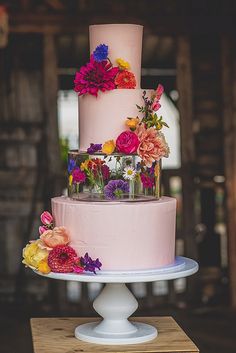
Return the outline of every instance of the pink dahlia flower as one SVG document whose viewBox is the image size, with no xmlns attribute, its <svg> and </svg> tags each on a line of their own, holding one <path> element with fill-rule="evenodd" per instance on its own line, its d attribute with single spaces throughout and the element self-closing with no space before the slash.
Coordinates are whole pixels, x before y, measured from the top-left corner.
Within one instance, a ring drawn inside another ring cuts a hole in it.
<svg viewBox="0 0 236 353">
<path fill-rule="evenodd" d="M 79 71 L 76 74 L 74 82 L 75 85 L 74 90 L 80 94 L 78 95 L 83 95 L 87 93 L 92 95 L 97 96 L 99 90 L 103 92 L 108 90 L 112 90 L 116 88 L 115 83 L 115 78 L 119 70 L 119 67 L 112 67 L 112 65 L 109 61 L 105 60 L 100 62 L 95 62 L 93 55 L 91 55 L 90 60 L 86 65 L 81 67 Z"/>
<path fill-rule="evenodd" d="M 159 160 L 163 157 L 168 157 L 169 155 L 169 148 L 164 136 L 161 132 L 157 131 L 154 127 L 146 128 L 144 124 L 140 124 L 137 128 L 135 132 L 137 135 L 140 141 L 139 148 L 138 146 L 137 152 L 138 154 L 144 162 L 147 167 L 151 167 L 153 162 Z"/>
<path fill-rule="evenodd" d="M 116 141 L 116 147 L 119 153 L 120 152 L 126 154 L 131 154 L 136 152 L 140 142 L 138 136 L 134 132 L 130 131 L 123 131 L 118 137 Z"/>
</svg>

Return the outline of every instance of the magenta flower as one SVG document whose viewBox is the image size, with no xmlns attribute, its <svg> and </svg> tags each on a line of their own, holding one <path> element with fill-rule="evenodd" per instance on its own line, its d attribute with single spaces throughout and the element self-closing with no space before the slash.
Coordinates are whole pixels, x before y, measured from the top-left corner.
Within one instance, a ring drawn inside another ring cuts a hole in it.
<svg viewBox="0 0 236 353">
<path fill-rule="evenodd" d="M 116 146 L 118 151 L 125 154 L 131 154 L 136 152 L 140 142 L 138 136 L 134 132 L 130 131 L 123 131 L 118 137 L 116 141 Z"/>
<path fill-rule="evenodd" d="M 42 225 L 48 226 L 52 224 L 53 222 L 53 217 L 48 211 L 44 211 L 41 215 L 40 217 L 41 221 L 44 224 Z"/>
<path fill-rule="evenodd" d="M 95 62 L 93 55 L 91 55 L 90 60 L 86 65 L 81 67 L 79 71 L 76 74 L 74 82 L 75 86 L 74 89 L 79 95 L 83 95 L 87 93 L 92 95 L 97 96 L 99 90 L 103 92 L 108 90 L 112 90 L 116 88 L 115 83 L 115 78 L 119 70 L 119 67 L 112 67 L 112 65 L 109 61 L 105 60 L 100 62 Z"/>
<path fill-rule="evenodd" d="M 149 176 L 143 173 L 140 174 L 142 175 L 140 175 L 142 183 L 144 188 L 152 188 L 154 185 L 154 177 Z"/>
<path fill-rule="evenodd" d="M 74 169 L 72 173 L 73 181 L 74 182 L 78 183 L 85 182 L 86 178 L 86 176 L 85 172 L 80 170 L 80 168 L 75 168 L 77 169 Z"/>
</svg>

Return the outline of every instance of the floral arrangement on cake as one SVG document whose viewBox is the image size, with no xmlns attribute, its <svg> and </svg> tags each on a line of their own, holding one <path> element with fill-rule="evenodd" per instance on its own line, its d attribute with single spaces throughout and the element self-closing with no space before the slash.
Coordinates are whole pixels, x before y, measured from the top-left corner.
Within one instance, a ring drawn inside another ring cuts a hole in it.
<svg viewBox="0 0 236 353">
<path fill-rule="evenodd" d="M 124 154 L 132 154 L 137 153 L 140 157 L 146 166 L 151 167 L 153 162 L 158 161 L 163 157 L 169 157 L 169 148 L 163 133 L 160 130 L 164 127 L 162 126 L 169 127 L 163 120 L 162 116 L 158 117 L 156 112 L 161 108 L 160 99 L 164 90 L 162 85 L 158 85 L 157 89 L 150 99 L 146 95 L 146 91 L 144 91 L 142 97 L 144 102 L 143 106 L 137 106 L 138 110 L 143 116 L 141 120 L 139 117 L 126 118 L 126 125 L 129 129 L 122 132 L 116 139 L 116 141 L 112 140 L 107 141 L 103 144 L 97 144 L 91 143 L 90 147 L 87 149 L 87 153 L 92 154 L 92 153 L 101 152 L 109 155 L 114 152 L 118 152 Z"/>
<path fill-rule="evenodd" d="M 51 272 L 60 273 L 76 273 L 80 274 L 86 271 L 96 273 L 96 269 L 99 271 L 102 265 L 98 258 L 94 261 L 87 253 L 83 256 L 79 257 L 75 250 L 70 245 L 70 238 L 68 230 L 64 227 L 54 227 L 54 223 L 53 216 L 48 211 L 44 211 L 40 216 L 42 224 L 39 228 L 39 232 L 40 236 L 39 239 L 30 241 L 23 250 L 23 264 L 30 268 L 43 274 L 47 274 Z"/>
<path fill-rule="evenodd" d="M 120 199 L 127 195 L 131 196 L 135 194 L 135 185 L 141 183 L 145 194 L 153 192 L 155 196 L 159 197 L 160 193 L 159 187 L 160 175 L 160 162 L 161 158 L 169 156 L 169 148 L 161 129 L 168 126 L 161 116 L 158 117 L 157 112 L 160 108 L 160 99 L 164 91 L 163 86 L 159 84 L 153 95 L 149 98 L 144 90 L 142 98 L 144 103 L 142 107 L 137 105 L 137 108 L 142 117 L 128 117 L 125 122 L 126 130 L 120 133 L 116 140 L 109 140 L 103 143 L 91 143 L 87 150 L 88 157 L 79 166 L 74 159 L 70 158 L 68 163 L 69 183 L 69 195 L 72 189 L 76 188 L 75 192 L 79 193 L 83 185 L 88 185 L 90 190 L 96 193 L 102 194 L 108 200 Z M 116 159 L 115 168 L 110 168 L 109 163 L 114 154 Z M 128 156 L 137 155 L 140 161 L 135 164 Z M 105 154 L 104 160 L 95 155 Z M 127 159 L 121 161 L 123 155 L 127 155 Z M 96 157 L 91 158 L 94 154 Z"/>
<path fill-rule="evenodd" d="M 99 44 L 93 52 L 90 57 L 90 61 L 86 65 L 82 66 L 75 76 L 74 83 L 74 89 L 80 96 L 85 94 L 89 94 L 97 96 L 99 90 L 102 92 L 120 88 L 133 89 L 136 87 L 136 81 L 135 76 L 130 70 L 130 64 L 121 58 L 116 59 L 117 66 L 113 66 L 108 56 L 108 46 L 105 44 Z"/>
</svg>

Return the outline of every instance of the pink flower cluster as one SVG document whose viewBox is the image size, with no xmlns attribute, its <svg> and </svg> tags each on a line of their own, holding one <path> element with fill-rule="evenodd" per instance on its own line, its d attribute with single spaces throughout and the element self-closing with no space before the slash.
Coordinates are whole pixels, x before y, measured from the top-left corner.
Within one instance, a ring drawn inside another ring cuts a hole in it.
<svg viewBox="0 0 236 353">
<path fill-rule="evenodd" d="M 62 226 L 58 227 L 54 227 L 54 222 L 53 217 L 48 211 L 44 211 L 41 215 L 40 219 L 43 225 L 39 227 L 40 240 L 38 243 L 39 247 L 48 251 L 48 257 L 47 262 L 49 267 L 52 272 L 63 273 L 68 273 L 72 272 L 81 273 L 85 270 L 91 270 L 95 273 L 95 268 L 100 269 L 101 265 L 100 261 L 97 258 L 95 261 L 88 257 L 89 259 L 90 268 L 89 269 L 84 265 L 82 263 L 86 257 L 78 257 L 76 251 L 69 245 L 70 241 L 70 237 L 68 232 L 66 228 Z"/>
<path fill-rule="evenodd" d="M 40 238 L 42 242 L 40 243 L 40 247 L 49 250 L 51 250 L 57 246 L 66 245 L 69 243 L 70 239 L 67 229 L 64 227 L 54 227 L 53 221 L 53 217 L 48 211 L 44 211 L 41 215 L 40 219 L 44 226 L 40 226 L 39 229 Z"/>
</svg>

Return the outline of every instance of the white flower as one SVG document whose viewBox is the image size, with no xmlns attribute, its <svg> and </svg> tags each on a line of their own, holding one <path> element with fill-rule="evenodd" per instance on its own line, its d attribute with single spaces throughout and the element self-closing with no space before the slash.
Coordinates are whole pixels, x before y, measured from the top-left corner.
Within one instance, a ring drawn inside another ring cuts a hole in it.
<svg viewBox="0 0 236 353">
<path fill-rule="evenodd" d="M 136 171 L 132 166 L 128 166 L 124 168 L 123 175 L 124 179 L 129 180 L 133 180 L 135 178 L 136 174 Z"/>
</svg>

